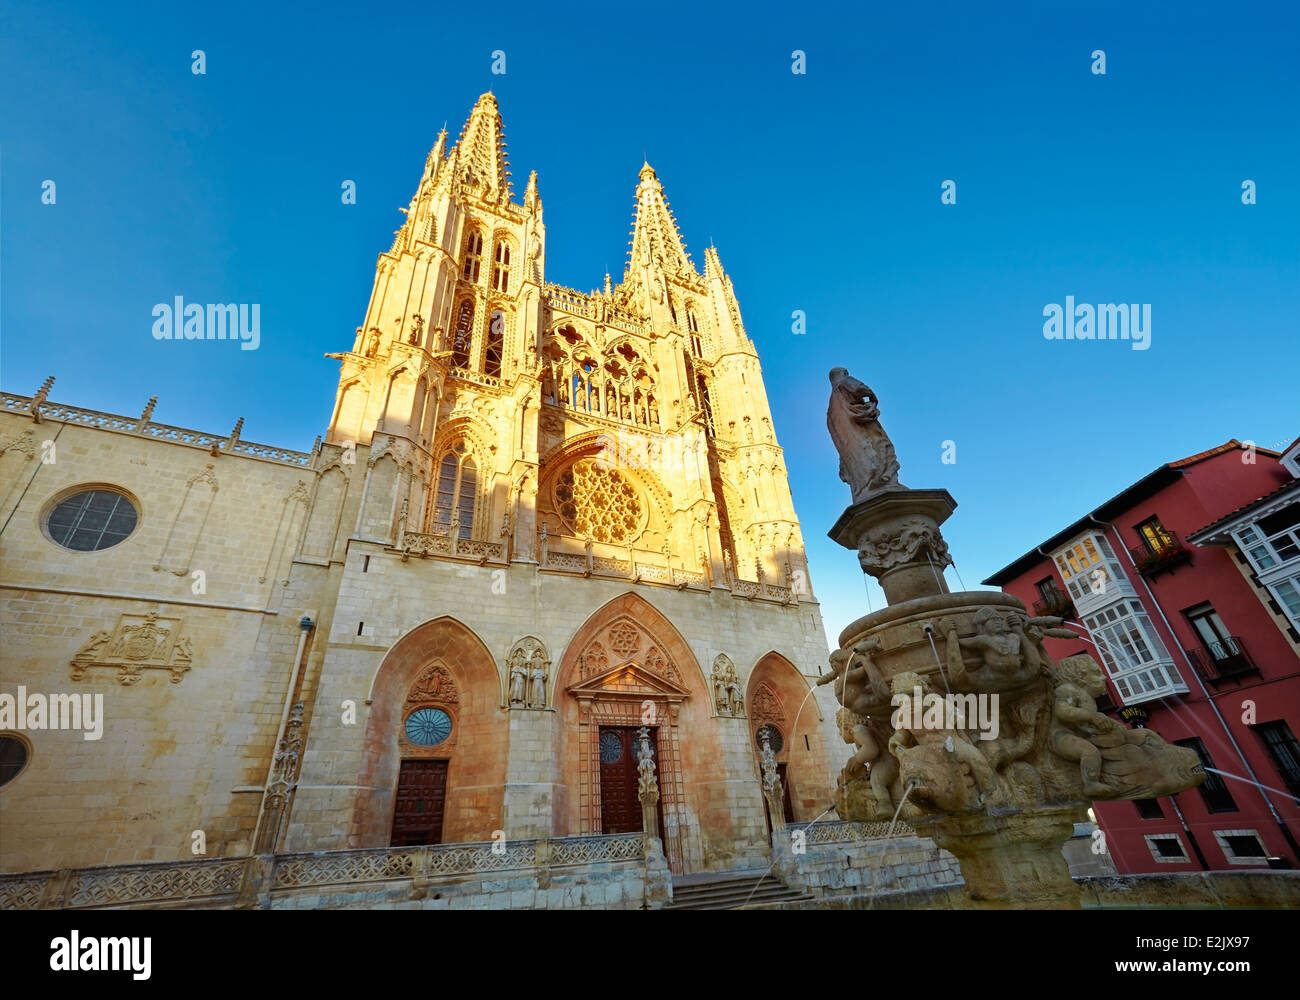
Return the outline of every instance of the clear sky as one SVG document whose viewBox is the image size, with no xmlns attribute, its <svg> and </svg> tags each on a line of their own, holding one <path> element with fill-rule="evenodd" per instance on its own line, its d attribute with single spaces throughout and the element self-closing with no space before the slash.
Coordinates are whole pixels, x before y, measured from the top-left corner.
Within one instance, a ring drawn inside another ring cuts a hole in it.
<svg viewBox="0 0 1300 1000">
<path fill-rule="evenodd" d="M 306 450 L 329 421 L 338 369 L 323 353 L 350 349 L 370 293 L 376 255 L 388 248 L 440 125 L 455 136 L 478 94 L 491 87 L 502 109 L 517 195 L 536 168 L 548 227 L 548 278 L 586 291 L 622 269 L 642 153 L 658 171 L 696 265 L 714 241 L 760 354 L 829 637 L 884 598 L 825 532 L 849 500 L 824 424 L 828 368 L 842 364 L 876 390 L 909 487 L 947 487 L 961 505 L 944 530 L 967 588 L 1158 465 L 1237 437 L 1270 446 L 1300 434 L 1300 108 L 1299 15 L 1295 4 L 1121 3 L 882 4 L 639 4 L 264 4 L 159 5 L 46 2 L 0 13 L 0 385 L 28 395 L 51 373 L 56 401 L 134 415 L 157 393 L 156 421 L 222 432 L 245 416 L 244 439 Z M 153 340 L 151 307 L 179 294 L 191 302 L 260 302 L 261 347 Z M 1079 303 L 1150 303 L 1152 344 L 1045 340 L 1043 308 L 1071 296 Z M 356 181 L 357 204 L 341 204 L 341 183 Z M 940 204 L 943 181 L 956 181 L 956 205 Z M 192 50 L 205 50 L 206 75 L 191 73 Z M 1244 180 L 1256 182 L 1257 205 L 1242 205 Z M 806 52 L 806 75 L 791 73 L 793 50 Z M 42 205 L 42 181 L 55 181 L 56 204 Z M 807 334 L 791 333 L 793 311 L 807 314 Z M 491 73 L 494 49 L 506 53 L 505 75 Z M 1092 73 L 1095 49 L 1105 50 L 1106 75 Z M 956 443 L 956 463 L 942 463 L 944 441 Z"/>
</svg>

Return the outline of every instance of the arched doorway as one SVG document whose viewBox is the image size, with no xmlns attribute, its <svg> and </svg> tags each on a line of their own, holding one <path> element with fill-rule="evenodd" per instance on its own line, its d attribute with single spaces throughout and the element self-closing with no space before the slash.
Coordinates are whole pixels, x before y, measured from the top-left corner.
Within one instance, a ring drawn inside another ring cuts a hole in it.
<svg viewBox="0 0 1300 1000">
<path fill-rule="evenodd" d="M 421 624 L 399 640 L 387 653 L 372 684 L 358 794 L 348 838 L 351 847 L 487 841 L 502 827 L 507 756 L 499 670 L 486 647 L 473 631 L 453 618 L 445 617 Z"/>
<path fill-rule="evenodd" d="M 821 724 L 821 711 L 808 682 L 785 656 L 772 650 L 760 658 L 749 675 L 746 699 L 750 741 L 757 776 L 761 781 L 760 734 L 766 729 L 784 787 L 787 822 L 813 820 L 833 802 L 835 789 L 827 782 L 826 775 L 830 773 L 826 745 Z"/>
<path fill-rule="evenodd" d="M 705 863 L 695 791 L 701 782 L 724 782 L 723 757 L 711 719 L 712 703 L 696 658 L 669 619 L 637 594 L 625 594 L 601 608 L 582 626 L 567 647 L 557 674 L 557 707 L 561 713 L 558 756 L 568 800 L 568 832 L 586 835 L 640 828 L 640 804 L 628 792 L 628 769 L 634 765 L 626 756 L 634 730 L 643 725 L 651 729 L 659 785 L 663 848 L 674 873 L 701 869 Z"/>
</svg>

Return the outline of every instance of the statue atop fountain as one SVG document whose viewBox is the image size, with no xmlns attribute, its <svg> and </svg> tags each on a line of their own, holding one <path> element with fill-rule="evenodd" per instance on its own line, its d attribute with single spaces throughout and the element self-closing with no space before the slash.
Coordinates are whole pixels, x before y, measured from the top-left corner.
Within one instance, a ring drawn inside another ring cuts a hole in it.
<svg viewBox="0 0 1300 1000">
<path fill-rule="evenodd" d="M 879 421 L 879 408 L 877 396 L 867 385 L 850 375 L 844 367 L 832 368 L 829 374 L 832 390 L 827 413 L 827 424 L 830 435 L 840 455 L 839 477 L 852 489 L 853 502 L 857 503 L 882 490 L 905 489 L 898 481 L 899 466 L 892 443 Z"/>
</svg>

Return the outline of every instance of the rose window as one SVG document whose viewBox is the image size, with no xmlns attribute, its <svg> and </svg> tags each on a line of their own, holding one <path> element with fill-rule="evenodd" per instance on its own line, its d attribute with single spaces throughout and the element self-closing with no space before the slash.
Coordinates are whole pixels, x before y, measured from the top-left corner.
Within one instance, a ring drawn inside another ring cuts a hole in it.
<svg viewBox="0 0 1300 1000">
<path fill-rule="evenodd" d="M 607 543 L 626 544 L 638 535 L 642 516 L 642 505 L 636 489 L 614 470 L 600 467 L 596 459 L 583 459 L 573 464 L 560 475 L 554 490 L 557 510 L 569 528 L 579 537 Z"/>
</svg>

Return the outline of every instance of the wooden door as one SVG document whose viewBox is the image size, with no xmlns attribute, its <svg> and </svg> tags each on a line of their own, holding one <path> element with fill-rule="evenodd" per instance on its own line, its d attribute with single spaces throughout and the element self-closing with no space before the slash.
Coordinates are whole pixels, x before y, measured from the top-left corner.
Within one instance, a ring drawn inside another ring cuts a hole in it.
<svg viewBox="0 0 1300 1000">
<path fill-rule="evenodd" d="M 603 727 L 599 731 L 601 810 L 601 832 L 605 834 L 636 832 L 643 830 L 641 806 L 638 797 L 638 778 L 636 753 L 637 729 L 629 726 Z"/>
<path fill-rule="evenodd" d="M 792 804 L 791 791 L 787 773 L 788 764 L 783 762 L 777 764 L 778 774 L 782 783 L 783 791 L 783 806 L 784 818 L 787 823 L 795 823 L 794 811 Z"/>
<path fill-rule="evenodd" d="M 391 841 L 391 846 L 410 846 L 436 844 L 441 842 L 448 770 L 448 760 L 402 760 L 397 789 Z"/>
</svg>

